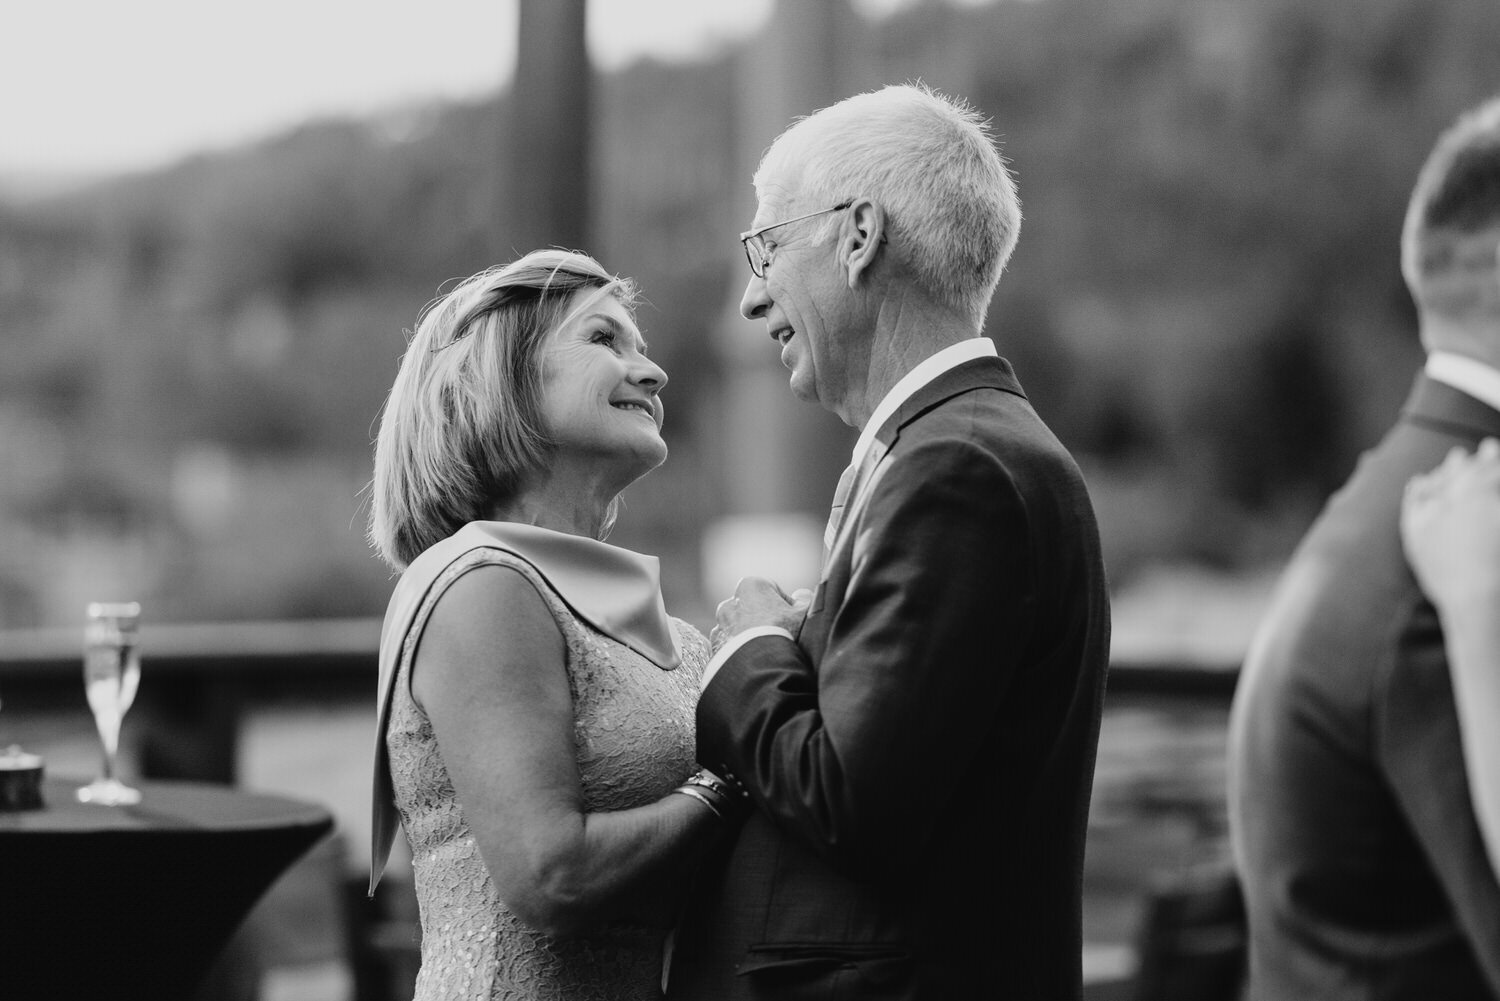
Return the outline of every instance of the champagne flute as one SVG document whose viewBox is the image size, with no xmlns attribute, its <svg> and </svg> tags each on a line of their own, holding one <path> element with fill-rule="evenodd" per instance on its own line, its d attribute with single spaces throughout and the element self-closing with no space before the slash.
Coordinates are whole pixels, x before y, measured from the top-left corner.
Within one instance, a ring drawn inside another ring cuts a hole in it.
<svg viewBox="0 0 1500 1001">
<path fill-rule="evenodd" d="M 84 649 L 84 676 L 87 699 L 103 746 L 103 775 L 77 791 L 79 801 L 111 805 L 128 805 L 140 802 L 141 793 L 119 781 L 115 772 L 122 719 L 133 702 L 139 682 L 140 666 L 136 639 L 140 613 L 139 603 L 92 603 L 88 605 Z"/>
</svg>

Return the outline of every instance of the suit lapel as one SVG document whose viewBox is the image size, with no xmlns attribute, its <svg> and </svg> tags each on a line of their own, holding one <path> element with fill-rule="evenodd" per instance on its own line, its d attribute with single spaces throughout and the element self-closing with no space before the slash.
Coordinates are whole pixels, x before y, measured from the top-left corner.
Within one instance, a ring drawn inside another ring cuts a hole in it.
<svg viewBox="0 0 1500 1001">
<path fill-rule="evenodd" d="M 1001 357 L 982 357 L 965 362 L 948 370 L 917 390 L 883 423 L 853 480 L 822 569 L 821 580 L 826 580 L 837 555 L 849 544 L 853 526 L 857 523 L 859 512 L 888 466 L 887 461 L 904 427 L 926 412 L 962 394 L 978 388 L 995 388 L 1026 399 L 1010 364 Z"/>
</svg>

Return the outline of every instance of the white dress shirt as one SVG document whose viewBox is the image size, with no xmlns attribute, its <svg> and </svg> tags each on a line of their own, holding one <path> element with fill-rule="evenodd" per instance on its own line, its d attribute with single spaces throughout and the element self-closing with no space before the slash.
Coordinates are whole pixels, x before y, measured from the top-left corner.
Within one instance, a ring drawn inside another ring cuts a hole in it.
<svg viewBox="0 0 1500 1001">
<path fill-rule="evenodd" d="M 1424 368 L 1427 376 L 1470 395 L 1500 412 L 1500 371 L 1485 363 L 1469 357 L 1448 352 L 1434 351 L 1428 355 Z"/>
<path fill-rule="evenodd" d="M 983 336 L 964 340 L 940 350 L 922 361 L 896 383 L 882 399 L 863 428 L 853 450 L 850 468 L 857 469 L 869 453 L 880 429 L 898 409 L 921 389 L 951 369 L 977 358 L 998 356 L 994 343 Z M 711 658 L 702 675 L 701 689 L 706 687 L 725 661 L 747 641 L 761 636 L 772 635 L 794 638 L 787 630 L 773 626 L 758 626 L 743 630 L 727 640 Z"/>
</svg>

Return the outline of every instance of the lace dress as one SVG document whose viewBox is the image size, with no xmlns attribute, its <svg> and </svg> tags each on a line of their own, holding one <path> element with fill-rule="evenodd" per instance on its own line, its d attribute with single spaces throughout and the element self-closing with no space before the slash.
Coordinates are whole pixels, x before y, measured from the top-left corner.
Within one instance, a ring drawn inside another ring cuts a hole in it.
<svg viewBox="0 0 1500 1001">
<path fill-rule="evenodd" d="M 620 1001 L 659 998 L 664 929 L 616 921 L 585 936 L 550 938 L 523 925 L 500 900 L 455 793 L 428 719 L 410 697 L 409 673 L 414 642 L 439 595 L 464 572 L 481 564 L 498 564 L 519 570 L 539 588 L 564 636 L 575 717 L 575 743 L 585 805 L 589 811 L 617 810 L 650 803 L 667 794 L 695 769 L 693 721 L 699 678 L 709 655 L 707 640 L 687 623 L 671 620 L 683 664 L 667 672 L 576 617 L 529 564 L 500 549 L 474 549 L 443 572 L 421 607 L 404 645 L 393 690 L 386 742 L 397 807 L 410 846 L 422 928 L 421 962 L 415 1001 L 514 999 L 518 1001 Z"/>
</svg>

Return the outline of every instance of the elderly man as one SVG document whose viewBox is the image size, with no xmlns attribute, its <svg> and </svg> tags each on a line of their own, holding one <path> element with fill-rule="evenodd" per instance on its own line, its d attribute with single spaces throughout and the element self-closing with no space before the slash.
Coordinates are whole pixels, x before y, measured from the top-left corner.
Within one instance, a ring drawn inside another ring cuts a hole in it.
<svg viewBox="0 0 1500 1001">
<path fill-rule="evenodd" d="M 818 403 L 861 432 L 833 508 L 821 578 L 809 600 L 788 601 L 771 582 L 748 578 L 720 608 L 714 656 L 697 711 L 698 761 L 742 785 L 755 809 L 719 866 L 708 868 L 680 925 L 668 992 L 673 999 L 828 998 L 1072 998 L 1080 994 L 1080 873 L 1108 650 L 1109 609 L 1095 519 L 1078 467 L 1029 405 L 1011 368 L 980 333 L 991 295 L 1016 239 L 1020 216 L 1014 184 L 982 121 L 969 108 L 920 87 L 901 86 L 853 97 L 801 120 L 776 140 L 754 175 L 759 208 L 744 241 L 752 273 L 741 307 L 777 345 L 795 396 Z"/>
<path fill-rule="evenodd" d="M 1230 824 L 1250 923 L 1250 996 L 1255 999 L 1463 1001 L 1500 998 L 1500 896 L 1467 793 L 1459 720 L 1439 623 L 1403 556 L 1397 523 L 1407 480 L 1438 465 L 1455 445 L 1471 450 L 1483 437 L 1500 435 L 1500 101 L 1465 117 L 1439 140 L 1418 178 L 1409 206 L 1402 244 L 1402 270 L 1416 304 L 1427 361 L 1397 422 L 1323 511 L 1288 566 L 1244 666 L 1231 719 Z"/>
</svg>

